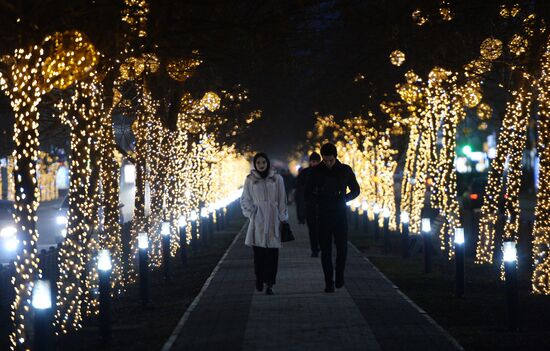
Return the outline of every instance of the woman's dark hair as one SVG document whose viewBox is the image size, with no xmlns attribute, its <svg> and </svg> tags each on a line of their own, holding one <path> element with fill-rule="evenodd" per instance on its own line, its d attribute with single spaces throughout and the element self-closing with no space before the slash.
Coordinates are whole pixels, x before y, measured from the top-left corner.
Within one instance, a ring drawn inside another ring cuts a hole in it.
<svg viewBox="0 0 550 351">
<path fill-rule="evenodd" d="M 326 156 L 332 156 L 337 157 L 337 150 L 334 144 L 330 143 L 325 143 L 321 148 L 321 155 Z"/>
<path fill-rule="evenodd" d="M 253 159 L 253 164 L 254 168 L 261 176 L 263 178 L 267 177 L 268 174 L 271 167 L 269 158 L 268 157 L 264 152 L 260 152 L 256 154 Z M 258 158 L 263 158 L 266 160 L 267 164 L 266 170 L 265 170 L 261 172 L 257 169 L 256 164 L 256 162 Z"/>
<path fill-rule="evenodd" d="M 309 157 L 309 161 L 320 161 L 321 159 L 320 155 L 318 153 L 314 152 L 312 152 Z"/>
</svg>

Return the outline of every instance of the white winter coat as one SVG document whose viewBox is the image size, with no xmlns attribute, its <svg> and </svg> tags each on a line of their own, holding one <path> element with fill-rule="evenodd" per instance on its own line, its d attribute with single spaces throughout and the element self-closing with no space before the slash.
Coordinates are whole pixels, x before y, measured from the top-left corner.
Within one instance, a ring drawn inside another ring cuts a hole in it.
<svg viewBox="0 0 550 351">
<path fill-rule="evenodd" d="M 284 183 L 281 176 L 271 169 L 267 177 L 263 179 L 256 170 L 252 170 L 246 179 L 243 192 L 241 199 L 241 206 L 244 216 L 249 219 L 249 224 L 245 241 L 245 245 L 273 248 L 280 248 L 281 244 L 279 226 L 280 228 L 280 222 L 288 220 L 288 216 Z"/>
</svg>

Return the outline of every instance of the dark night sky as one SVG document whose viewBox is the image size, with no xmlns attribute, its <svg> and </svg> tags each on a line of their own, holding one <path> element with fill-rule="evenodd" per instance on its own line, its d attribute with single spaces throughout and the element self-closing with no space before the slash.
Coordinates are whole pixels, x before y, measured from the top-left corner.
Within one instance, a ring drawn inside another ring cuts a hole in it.
<svg viewBox="0 0 550 351">
<path fill-rule="evenodd" d="M 239 137 L 239 144 L 281 156 L 293 150 L 296 144 L 305 139 L 305 132 L 313 126 L 314 112 L 333 113 L 341 118 L 371 109 L 377 112 L 379 102 L 394 94 L 394 87 L 406 71 L 413 68 L 421 75 L 437 64 L 453 69 L 478 56 L 479 42 L 493 30 L 496 0 L 464 0 L 452 2 L 457 14 L 454 21 L 447 23 L 434 19 L 422 27 L 415 26 L 411 19 L 411 12 L 419 6 L 433 13 L 437 13 L 436 1 L 354 0 L 206 0 L 181 1 L 151 0 L 151 9 L 148 48 L 168 57 L 186 55 L 198 48 L 204 63 L 189 86 L 198 91 L 227 89 L 238 83 L 248 89 L 251 102 L 247 109 L 263 109 L 263 118 Z M 34 41 L 55 30 L 78 29 L 88 34 L 99 50 L 109 55 L 116 51 L 116 45 L 120 40 L 120 3 L 109 0 L 74 0 L 69 3 L 59 0 L 9 0 L 0 2 L 0 54 L 9 53 L 23 41 Z M 5 139 L 3 132 L 11 129 L 12 120 L 6 114 L 9 110 L 6 98 L 1 98 L 0 138 Z M 398 68 L 390 64 L 388 55 L 395 49 L 402 49 L 408 55 L 405 65 Z M 364 80 L 353 82 L 359 72 L 365 76 Z M 379 113 L 380 122 L 385 118 Z"/>
</svg>

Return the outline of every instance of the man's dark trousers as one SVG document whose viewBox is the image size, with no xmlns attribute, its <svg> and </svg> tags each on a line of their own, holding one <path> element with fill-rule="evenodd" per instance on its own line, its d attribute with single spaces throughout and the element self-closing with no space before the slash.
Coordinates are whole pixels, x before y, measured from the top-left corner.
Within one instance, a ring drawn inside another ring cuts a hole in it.
<svg viewBox="0 0 550 351">
<path fill-rule="evenodd" d="M 317 253 L 320 251 L 319 238 L 318 228 L 319 228 L 318 224 L 317 211 L 314 206 L 307 206 L 306 218 L 306 222 L 308 227 L 311 251 L 313 253 Z"/>
<path fill-rule="evenodd" d="M 347 222 L 345 214 L 345 211 L 337 211 L 343 213 L 334 213 L 326 214 L 320 211 L 318 224 L 319 226 L 319 237 L 321 249 L 321 255 L 322 265 L 325 277 L 325 282 L 328 286 L 332 286 L 334 283 L 334 272 L 332 260 L 332 241 L 334 241 L 336 248 L 336 265 L 335 267 L 337 282 L 339 277 L 343 282 L 343 277 L 347 254 Z"/>
</svg>

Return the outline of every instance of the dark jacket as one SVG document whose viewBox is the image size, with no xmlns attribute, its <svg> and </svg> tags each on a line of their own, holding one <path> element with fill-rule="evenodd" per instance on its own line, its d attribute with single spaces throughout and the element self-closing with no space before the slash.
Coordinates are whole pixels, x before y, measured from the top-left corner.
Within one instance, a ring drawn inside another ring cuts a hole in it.
<svg viewBox="0 0 550 351">
<path fill-rule="evenodd" d="M 307 167 L 302 169 L 301 169 L 297 177 L 296 182 L 296 187 L 295 196 L 297 211 L 297 215 L 300 223 L 304 222 L 306 218 L 308 204 L 305 199 L 305 191 L 306 185 L 311 174 L 312 167 Z M 309 205 L 311 208 L 312 204 Z"/>
<path fill-rule="evenodd" d="M 322 162 L 311 170 L 311 174 L 307 182 L 305 192 L 305 198 L 306 202 L 315 203 L 318 207 L 320 216 L 334 214 L 345 214 L 346 202 L 350 201 L 357 197 L 360 193 L 360 188 L 355 176 L 350 166 L 343 164 L 336 160 L 335 165 L 330 169 Z M 349 194 L 347 191 L 348 187 L 350 190 Z"/>
</svg>

